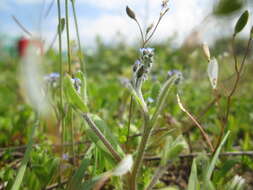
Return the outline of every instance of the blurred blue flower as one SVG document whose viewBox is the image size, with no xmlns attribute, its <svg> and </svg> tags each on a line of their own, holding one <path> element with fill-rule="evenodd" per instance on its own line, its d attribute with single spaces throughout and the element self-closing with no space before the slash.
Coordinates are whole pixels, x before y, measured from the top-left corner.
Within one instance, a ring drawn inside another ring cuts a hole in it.
<svg viewBox="0 0 253 190">
<path fill-rule="evenodd" d="M 140 52 L 143 56 L 146 55 L 152 55 L 153 57 L 154 52 L 154 48 L 140 48 Z"/>
</svg>

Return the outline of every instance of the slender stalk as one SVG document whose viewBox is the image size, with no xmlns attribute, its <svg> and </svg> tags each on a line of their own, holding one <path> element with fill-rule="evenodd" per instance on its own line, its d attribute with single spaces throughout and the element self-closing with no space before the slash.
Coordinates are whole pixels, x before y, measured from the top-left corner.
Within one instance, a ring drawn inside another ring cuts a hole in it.
<svg viewBox="0 0 253 190">
<path fill-rule="evenodd" d="M 134 19 L 137 24 L 141 35 L 142 43 L 142 47 L 143 49 L 145 45 L 145 41 L 143 32 L 140 24 L 138 20 L 136 19 Z"/>
<path fill-rule="evenodd" d="M 129 113 L 128 122 L 127 129 L 127 133 L 126 148 L 126 152 L 128 152 L 129 148 L 128 144 L 129 142 L 130 134 L 130 130 L 132 115 L 133 109 L 133 105 L 134 101 L 133 103 L 133 97 L 131 96 L 130 102 Z"/>
<path fill-rule="evenodd" d="M 16 24 L 29 36 L 32 37 L 32 33 L 28 31 L 29 30 L 25 28 L 17 18 L 13 15 L 12 16 L 12 17 Z"/>
<path fill-rule="evenodd" d="M 180 109 L 187 114 L 190 119 L 194 122 L 199 129 L 203 138 L 207 144 L 208 146 L 211 150 L 211 152 L 214 152 L 214 149 L 212 144 L 207 133 L 206 133 L 204 129 L 194 117 L 186 110 L 181 102 L 179 95 L 177 93 L 177 99 Z"/>
<path fill-rule="evenodd" d="M 137 180 L 139 173 L 139 171 L 141 167 L 143 161 L 144 155 L 148 140 L 149 140 L 152 129 L 152 128 L 150 125 L 150 119 L 148 113 L 144 113 L 144 129 L 143 136 L 141 140 L 140 145 L 139 145 L 137 154 L 136 159 L 134 163 L 131 176 L 130 187 L 131 190 L 136 190 L 137 188 Z"/>
<path fill-rule="evenodd" d="M 57 0 L 58 18 L 58 34 L 59 52 L 59 61 L 60 79 L 60 131 L 61 145 L 63 145 L 64 141 L 63 135 L 64 129 L 64 115 L 63 111 L 64 107 L 63 102 L 63 71 L 62 54 L 62 42 L 61 29 L 60 31 L 61 25 L 61 7 L 60 0 Z M 61 173 L 61 164 L 59 164 L 58 171 L 59 169 L 59 174 Z M 61 175 L 59 175 L 59 183 L 60 185 L 62 180 L 61 178 Z M 63 154 L 63 147 L 61 147 L 61 157 Z"/>
<path fill-rule="evenodd" d="M 120 156 L 114 149 L 110 142 L 107 140 L 99 129 L 89 116 L 86 112 L 84 115 L 83 113 L 83 117 L 89 126 L 94 132 L 103 143 L 106 147 L 106 148 L 111 152 L 112 156 L 116 159 L 114 160 L 121 161 L 121 157 Z"/>
<path fill-rule="evenodd" d="M 74 17 L 74 21 L 75 25 L 76 33 L 78 43 L 79 53 L 79 60 L 81 64 L 81 69 L 85 74 L 85 65 L 83 53 L 81 45 L 81 42 L 79 32 L 77 18 L 75 6 L 75 1 L 73 0 L 71 0 L 72 8 Z M 86 74 L 87 76 L 87 73 Z"/>
<path fill-rule="evenodd" d="M 68 2 L 70 0 L 65 0 L 65 13 L 66 27 L 67 43 L 67 47 L 68 63 L 68 71 L 70 75 L 72 74 L 71 69 L 71 55 L 70 44 L 69 29 L 69 20 L 68 16 L 69 17 Z"/>
<path fill-rule="evenodd" d="M 73 108 L 70 108 L 69 113 L 70 111 L 70 119 L 71 133 L 71 150 L 73 158 L 73 163 L 75 166 L 76 162 L 75 147 L 75 142 L 74 140 L 75 132 L 73 124 Z"/>
<path fill-rule="evenodd" d="M 231 91 L 228 96 L 227 99 L 226 109 L 224 121 L 223 120 L 222 125 L 221 132 L 218 138 L 218 142 L 216 146 L 216 150 L 218 148 L 220 143 L 221 143 L 222 138 L 224 135 L 225 129 L 227 124 L 230 111 L 231 105 L 232 97 L 234 94 L 238 86 L 241 76 L 242 71 L 244 67 L 245 62 L 250 50 L 252 41 L 251 35 L 250 37 L 247 44 L 247 48 L 245 53 L 241 64 L 239 68 L 238 66 L 238 62 L 235 50 L 235 35 L 233 35 L 232 42 L 232 47 L 234 60 L 236 76 L 236 80 Z"/>
<path fill-rule="evenodd" d="M 157 22 L 154 29 L 153 30 L 149 37 L 144 40 L 143 47 L 145 47 L 145 46 L 149 41 L 152 37 L 157 29 L 157 28 L 161 21 L 163 17 L 168 11 L 170 9 L 166 9 L 163 13 L 161 13 Z"/>
</svg>

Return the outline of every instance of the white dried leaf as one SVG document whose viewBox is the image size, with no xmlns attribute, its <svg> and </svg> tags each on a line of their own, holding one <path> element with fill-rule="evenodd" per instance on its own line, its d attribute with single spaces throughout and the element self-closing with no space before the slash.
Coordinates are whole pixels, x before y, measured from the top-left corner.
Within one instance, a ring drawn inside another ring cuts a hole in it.
<svg viewBox="0 0 253 190">
<path fill-rule="evenodd" d="M 216 59 L 214 58 L 212 58 L 209 63 L 208 66 L 207 72 L 208 72 L 209 79 L 214 90 L 215 88 L 216 90 L 218 79 L 218 63 Z"/>
<path fill-rule="evenodd" d="M 133 164 L 133 160 L 132 155 L 126 155 L 126 156 L 118 165 L 114 170 L 113 173 L 114 176 L 121 176 L 125 174 L 126 173 L 131 170 Z"/>
</svg>

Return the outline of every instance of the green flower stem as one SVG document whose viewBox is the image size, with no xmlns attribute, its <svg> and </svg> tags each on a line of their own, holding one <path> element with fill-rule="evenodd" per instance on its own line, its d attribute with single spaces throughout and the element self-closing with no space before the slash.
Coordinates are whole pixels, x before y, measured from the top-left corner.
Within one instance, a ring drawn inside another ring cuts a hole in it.
<svg viewBox="0 0 253 190">
<path fill-rule="evenodd" d="M 76 13 L 75 4 L 74 0 L 71 0 L 72 8 L 74 17 L 74 21 L 75 25 L 76 33 L 78 43 L 79 53 L 79 60 L 81 64 L 81 68 L 82 72 L 86 74 L 87 76 L 87 73 L 85 73 L 85 65 L 84 58 L 82 50 L 80 38 L 78 26 L 77 17 Z"/>
<path fill-rule="evenodd" d="M 58 16 L 58 30 L 57 28 L 58 34 L 59 52 L 59 59 L 60 81 L 60 117 L 60 133 L 59 131 L 61 141 L 61 145 L 65 144 L 64 143 L 64 115 L 63 108 L 64 110 L 63 97 L 63 70 L 62 53 L 62 36 L 60 28 L 62 28 L 61 23 L 61 7 L 60 0 L 57 0 Z M 58 169 L 59 173 L 61 173 L 61 165 L 60 163 Z M 61 175 L 60 174 L 58 179 L 60 184 L 61 182 Z M 61 148 L 61 156 L 63 153 L 63 148 Z"/>
<path fill-rule="evenodd" d="M 105 137 L 96 125 L 92 120 L 86 112 L 84 115 L 83 113 L 83 117 L 89 126 L 94 132 L 103 143 L 107 149 L 111 152 L 112 155 L 118 162 L 122 160 L 121 159 L 120 155 L 116 152 L 111 144 Z"/>
<path fill-rule="evenodd" d="M 70 44 L 69 29 L 69 17 L 68 19 L 69 15 L 68 6 L 68 1 L 70 0 L 65 0 L 65 11 L 66 27 L 67 43 L 67 47 L 68 63 L 68 71 L 71 76 L 72 71 L 71 73 L 71 57 L 70 52 L 71 54 L 70 49 Z"/>
<path fill-rule="evenodd" d="M 142 139 L 140 144 L 138 148 L 136 159 L 134 163 L 131 178 L 130 189 L 132 190 L 136 190 L 137 188 L 137 179 L 139 174 L 139 170 L 140 170 L 142 164 L 145 151 L 146 147 L 147 144 L 150 137 L 151 131 L 152 131 L 152 127 L 150 125 L 150 121 L 148 113 L 144 112 L 144 130 Z"/>
</svg>

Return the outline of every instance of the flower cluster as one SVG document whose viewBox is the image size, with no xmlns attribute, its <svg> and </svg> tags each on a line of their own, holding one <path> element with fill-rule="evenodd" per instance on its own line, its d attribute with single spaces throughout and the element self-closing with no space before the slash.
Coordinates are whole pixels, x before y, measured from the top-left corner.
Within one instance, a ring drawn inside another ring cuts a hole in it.
<svg viewBox="0 0 253 190">
<path fill-rule="evenodd" d="M 44 77 L 44 81 L 48 84 L 53 85 L 51 86 L 56 87 L 58 83 L 59 77 L 60 79 L 60 74 L 55 72 L 53 73 L 51 73 L 45 76 Z"/>
<path fill-rule="evenodd" d="M 146 80 L 147 79 L 147 75 L 150 71 L 152 66 L 154 54 L 154 49 L 152 48 L 141 48 L 140 51 L 140 55 L 141 53 L 140 59 L 135 62 L 133 66 L 133 71 L 132 84 L 135 89 L 140 89 L 141 87 L 142 82 Z"/>
<path fill-rule="evenodd" d="M 178 84 L 182 81 L 183 77 L 182 72 L 178 70 L 174 69 L 169 71 L 168 71 L 167 75 L 168 73 L 168 78 L 173 77 L 171 76 L 177 75 L 178 77 L 178 78 L 175 82 L 175 84 Z"/>
</svg>

